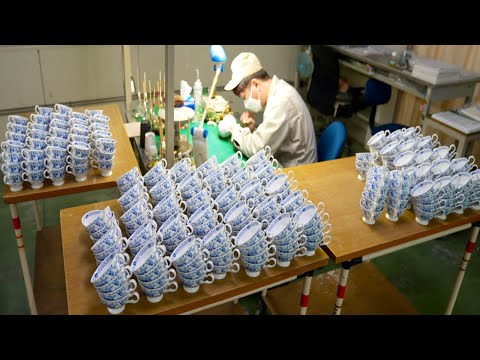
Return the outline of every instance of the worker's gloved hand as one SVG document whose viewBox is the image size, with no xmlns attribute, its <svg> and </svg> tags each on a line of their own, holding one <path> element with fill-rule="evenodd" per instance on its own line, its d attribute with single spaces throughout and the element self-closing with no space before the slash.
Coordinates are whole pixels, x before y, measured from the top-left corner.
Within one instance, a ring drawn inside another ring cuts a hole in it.
<svg viewBox="0 0 480 360">
<path fill-rule="evenodd" d="M 248 127 L 249 128 L 251 132 L 254 132 L 256 130 L 255 121 L 253 116 L 250 112 L 246 111 L 240 116 L 240 121 L 244 127 Z"/>
<path fill-rule="evenodd" d="M 233 129 L 236 127 L 240 128 L 240 126 L 237 122 L 237 121 L 233 115 L 227 115 L 219 122 L 218 127 L 219 136 L 223 138 L 225 138 L 231 136 Z"/>
</svg>

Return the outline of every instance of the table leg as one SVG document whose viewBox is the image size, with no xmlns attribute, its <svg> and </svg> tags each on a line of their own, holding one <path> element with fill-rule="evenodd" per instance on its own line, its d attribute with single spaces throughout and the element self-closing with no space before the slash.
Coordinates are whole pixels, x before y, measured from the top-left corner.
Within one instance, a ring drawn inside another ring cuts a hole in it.
<svg viewBox="0 0 480 360">
<path fill-rule="evenodd" d="M 347 284 L 349 272 L 351 267 L 350 260 L 346 262 L 342 263 L 342 268 L 339 283 L 337 290 L 337 294 L 336 303 L 335 303 L 333 315 L 340 315 Z"/>
<path fill-rule="evenodd" d="M 462 139 L 459 139 L 458 144 L 456 151 L 457 155 L 456 157 L 462 157 L 465 155 L 466 149 L 466 137 L 462 137 Z"/>
<path fill-rule="evenodd" d="M 32 315 L 38 315 L 33 291 L 33 290 L 25 249 L 23 241 L 23 236 L 22 234 L 20 221 L 17 210 L 16 204 L 10 204 L 10 208 L 17 244 L 23 275 L 27 293 L 30 309 Z"/>
<path fill-rule="evenodd" d="M 473 253 L 479 232 L 480 228 L 477 225 L 472 228 L 469 240 L 467 243 L 466 248 L 462 262 L 460 266 L 460 270 L 457 276 L 445 313 L 445 315 L 451 315 L 462 283 L 465 275 L 466 269 L 472 253 Z"/>
<path fill-rule="evenodd" d="M 39 206 L 39 202 L 36 200 L 34 200 L 33 203 L 35 218 L 36 223 L 37 227 L 37 231 L 41 231 L 43 228 L 43 223 L 41 222 L 41 218 Z"/>
<path fill-rule="evenodd" d="M 313 272 L 308 272 L 304 280 L 303 288 L 301 298 L 299 315 L 306 315 L 308 307 L 308 303 L 310 290 L 311 286 Z"/>
</svg>

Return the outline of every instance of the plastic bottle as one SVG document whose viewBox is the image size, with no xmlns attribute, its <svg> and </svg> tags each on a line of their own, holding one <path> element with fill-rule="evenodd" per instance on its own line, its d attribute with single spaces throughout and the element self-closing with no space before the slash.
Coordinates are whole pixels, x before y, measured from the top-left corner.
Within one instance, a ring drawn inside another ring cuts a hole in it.
<svg viewBox="0 0 480 360">
<path fill-rule="evenodd" d="M 195 103 L 195 118 L 197 121 L 201 120 L 203 113 L 203 101 L 202 97 L 203 89 L 201 81 L 199 77 L 199 71 L 200 70 L 196 69 L 197 75 L 197 79 L 194 84 L 193 91 L 193 95 Z"/>
</svg>

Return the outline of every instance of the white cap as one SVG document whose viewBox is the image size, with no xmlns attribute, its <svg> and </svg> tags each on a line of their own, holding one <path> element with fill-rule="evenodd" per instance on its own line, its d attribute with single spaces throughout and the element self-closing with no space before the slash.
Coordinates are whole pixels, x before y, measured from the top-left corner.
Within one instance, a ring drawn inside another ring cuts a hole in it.
<svg viewBox="0 0 480 360">
<path fill-rule="evenodd" d="M 223 89 L 228 90 L 233 90 L 244 78 L 253 74 L 262 69 L 262 66 L 259 60 L 255 54 L 248 52 L 242 52 L 233 60 L 231 66 L 232 74 L 232 78 Z"/>
</svg>

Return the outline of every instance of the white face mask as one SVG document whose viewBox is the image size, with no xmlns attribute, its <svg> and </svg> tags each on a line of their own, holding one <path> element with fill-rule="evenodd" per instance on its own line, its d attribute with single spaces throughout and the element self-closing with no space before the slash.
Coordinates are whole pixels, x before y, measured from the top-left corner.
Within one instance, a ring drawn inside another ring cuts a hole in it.
<svg viewBox="0 0 480 360">
<path fill-rule="evenodd" d="M 252 86 L 251 84 L 250 94 L 249 98 L 248 98 L 244 100 L 244 106 L 246 109 L 256 113 L 262 110 L 262 107 L 260 99 L 260 88 L 258 88 L 258 95 L 257 93 L 258 98 L 257 99 L 253 99 L 252 94 Z"/>
</svg>

